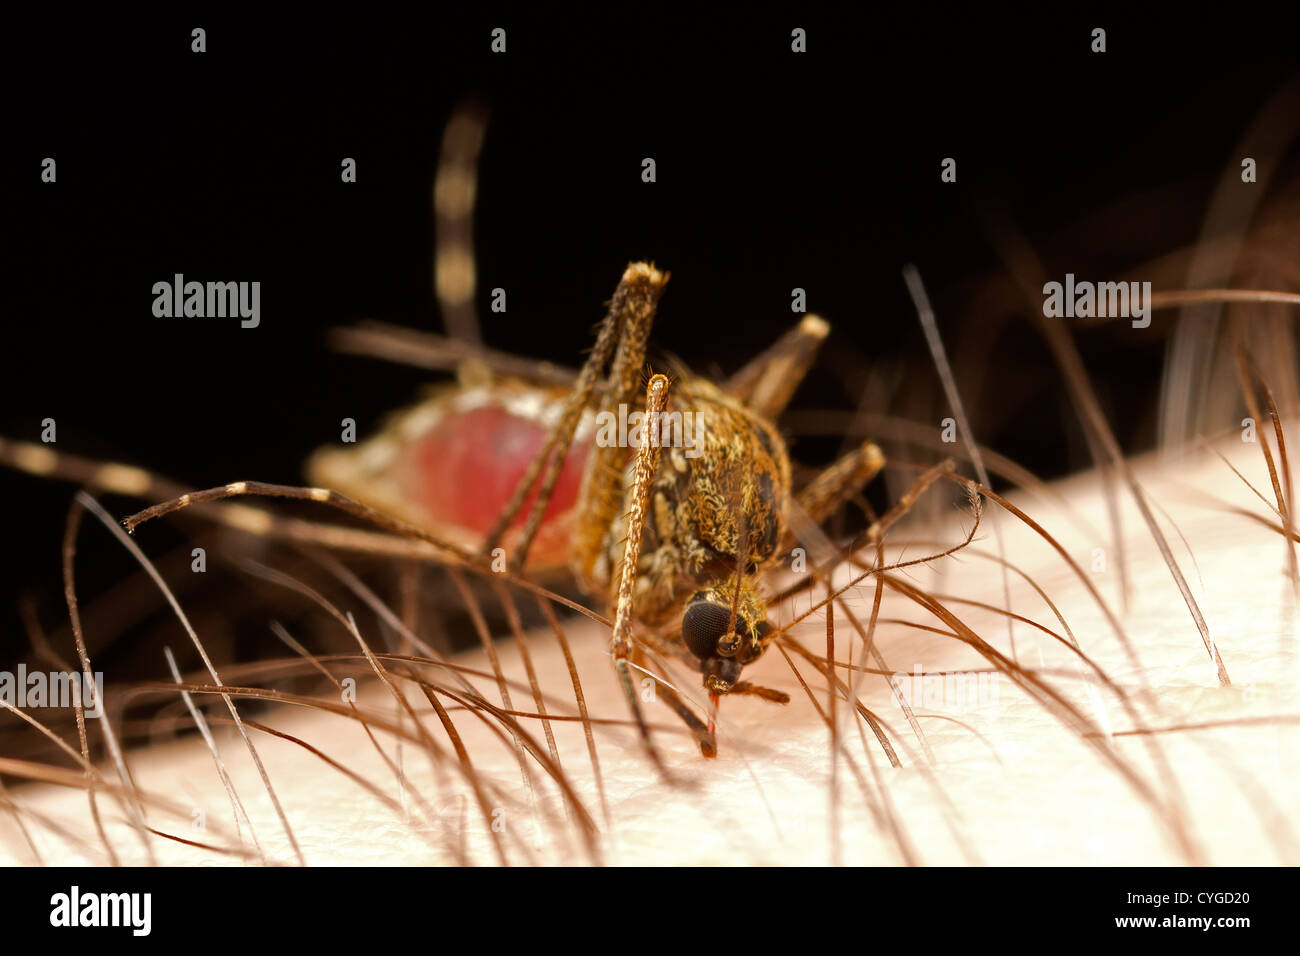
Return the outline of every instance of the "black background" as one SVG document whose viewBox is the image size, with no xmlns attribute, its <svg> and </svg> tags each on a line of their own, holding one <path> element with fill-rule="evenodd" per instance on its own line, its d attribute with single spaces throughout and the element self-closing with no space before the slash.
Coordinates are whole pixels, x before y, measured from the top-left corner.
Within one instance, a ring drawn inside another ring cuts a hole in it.
<svg viewBox="0 0 1300 956">
<path fill-rule="evenodd" d="M 324 330 L 365 317 L 440 330 L 432 288 L 431 187 L 443 125 L 455 104 L 471 94 L 491 108 L 475 219 L 480 311 L 490 346 L 576 365 L 624 264 L 645 257 L 674 273 L 652 343 L 702 370 L 733 370 L 791 324 L 790 290 L 798 285 L 835 327 L 823 368 L 799 394 L 797 408 L 854 408 L 862 370 L 881 357 L 901 357 L 910 394 L 932 394 L 933 419 L 946 414 L 899 271 L 910 260 L 922 269 L 955 360 L 982 335 L 983 368 L 970 402 L 977 435 L 1049 478 L 1086 462 L 1056 375 L 1034 330 L 1023 320 L 983 334 L 972 293 L 1000 267 L 975 211 L 990 201 L 1009 212 L 1052 271 L 1105 276 L 1194 239 L 1213 185 L 1255 110 L 1298 68 L 1292 31 L 1269 28 L 1261 11 L 1180 12 L 1148 19 L 1088 9 L 1022 16 L 923 9 L 901 14 L 800 7 L 640 9 L 622 16 L 500 8 L 429 10 L 418 18 L 308 8 L 282 15 L 218 11 L 10 14 L 3 41 L 6 81 L 6 219 L 18 249 L 6 279 L 0 435 L 37 441 L 41 418 L 57 419 L 60 450 L 146 466 L 198 488 L 245 478 L 297 482 L 307 452 L 337 438 L 340 418 L 353 416 L 365 430 L 414 395 L 428 374 L 328 352 Z M 29 592 L 59 600 L 58 546 L 71 487 L 0 471 L 0 641 L 22 647 L 14 598 Z M 1126 449 L 1148 446 L 1165 329 L 1160 316 L 1147 335 L 1081 334 L 1080 346 Z M 179 272 L 199 280 L 261 280 L 262 324 L 154 318 L 151 286 Z M 1070 224 L 1129 196 L 1167 196 L 1161 217 L 1118 222 L 1107 242 L 1080 245 Z M 815 464 L 836 446 L 795 440 L 793 454 Z M 485 305 L 493 285 L 508 289 L 509 313 L 493 317 Z M 939 159 L 958 158 L 958 184 L 939 182 Z M 1092 27 L 1108 28 L 1108 53 L 1088 52 Z M 488 52 L 492 27 L 508 29 L 508 53 Z M 790 53 L 792 27 L 808 30 L 808 54 Z M 357 159 L 359 182 L 340 183 L 340 159 Z M 57 158 L 58 184 L 39 182 L 43 157 Z M 207 53 L 190 52 L 192 27 L 207 29 Z M 658 182 L 640 182 L 644 156 L 656 158 Z"/>
</svg>

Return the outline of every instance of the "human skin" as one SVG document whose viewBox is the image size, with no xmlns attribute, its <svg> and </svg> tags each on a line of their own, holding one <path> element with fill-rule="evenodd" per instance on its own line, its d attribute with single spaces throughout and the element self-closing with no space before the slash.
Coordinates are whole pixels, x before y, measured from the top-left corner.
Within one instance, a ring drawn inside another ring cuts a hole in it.
<svg viewBox="0 0 1300 956">
<path fill-rule="evenodd" d="M 299 848 L 296 852 L 221 702 L 207 706 L 221 758 L 251 820 L 260 853 L 244 828 L 242 857 L 150 836 L 147 850 L 109 794 L 97 796 L 108 838 L 122 863 L 250 862 L 408 865 L 500 862 L 658 864 L 1296 864 L 1300 843 L 1284 811 L 1300 804 L 1295 601 L 1282 535 L 1232 508 L 1278 521 L 1214 452 L 1198 448 L 1175 460 L 1141 459 L 1134 467 L 1232 681 L 1224 687 L 1185 602 L 1128 492 L 1119 487 L 1128 580 L 1128 609 L 1121 608 L 1118 562 L 1099 480 L 1092 472 L 1054 484 L 1051 495 L 1018 493 L 1011 498 L 1056 538 L 1114 612 L 1131 647 L 1131 655 L 1077 575 L 1040 536 L 987 500 L 976 540 L 960 556 L 893 572 L 898 579 L 932 593 L 964 624 L 1003 653 L 1010 653 L 1006 617 L 954 598 L 1004 605 L 995 521 L 1008 559 L 1042 587 L 1105 682 L 1062 642 L 1025 623 L 1014 624 L 1016 660 L 1071 708 L 1049 707 L 1003 675 L 967 694 L 950 690 L 913 699 L 922 744 L 879 673 L 857 677 L 857 698 L 886 725 L 902 766 L 892 767 L 870 729 L 841 702 L 835 712 L 835 738 L 819 711 L 829 706 L 826 681 L 801 655 L 789 652 L 815 702 L 775 646 L 744 677 L 791 694 L 784 707 L 752 697 L 723 699 L 716 759 L 706 760 L 666 706 L 645 703 L 672 780 L 665 780 L 644 757 L 610 665 L 606 624 L 563 617 L 590 715 L 614 721 L 593 728 L 608 813 L 603 812 L 580 722 L 551 721 L 563 773 L 597 833 L 588 844 L 537 759 L 521 760 L 511 738 L 462 709 L 448 711 L 486 795 L 482 805 L 454 764 L 442 725 L 418 691 L 406 698 L 447 758 L 435 770 L 419 742 L 374 730 L 386 763 L 358 720 L 344 714 L 282 705 L 254 719 L 309 743 L 382 792 L 383 798 L 296 743 L 249 730 Z M 147 809 L 149 825 L 200 844 L 236 847 L 232 806 L 203 739 L 193 733 L 127 752 L 139 791 L 171 801 Z M 885 588 L 876 644 L 890 672 L 990 671 L 989 661 L 952 636 L 916 629 L 951 627 L 896 590 Z M 40 861 L 49 864 L 103 864 L 109 859 L 79 788 L 33 784 L 8 791 L 15 803 L 67 828 L 66 839 L 25 815 Z M 887 560 L 920 558 L 962 542 L 974 518 L 954 506 L 937 525 L 904 524 L 890 533 Z M 563 652 L 548 628 L 529 635 L 528 649 L 551 715 L 577 714 Z M 1214 445 L 1270 501 L 1273 494 L 1259 445 L 1232 436 Z M 1012 610 L 1065 636 L 1060 622 L 1039 593 L 1014 572 L 1009 578 Z M 535 710 L 516 643 L 502 636 L 495 644 L 516 711 Z M 399 722 L 390 690 L 374 678 L 360 681 L 355 700 L 361 712 Z M 8 813 L 0 815 L 0 860 L 27 865 L 37 858 Z M 789 636 L 817 656 L 827 651 L 824 609 L 794 626 Z M 843 607 L 835 607 L 835 658 L 861 661 L 861 644 Z M 870 576 L 842 595 L 865 628 L 876 590 Z M 679 688 L 699 701 L 699 676 L 674 669 Z M 787 603 L 773 618 L 783 623 L 810 604 L 806 594 Z M 495 681 L 468 677 L 491 704 L 501 704 Z M 519 718 L 544 753 L 547 745 L 539 720 Z M 459 656 L 456 663 L 489 671 L 482 651 Z M 383 642 L 367 625 L 358 604 L 358 626 L 370 647 Z"/>
</svg>

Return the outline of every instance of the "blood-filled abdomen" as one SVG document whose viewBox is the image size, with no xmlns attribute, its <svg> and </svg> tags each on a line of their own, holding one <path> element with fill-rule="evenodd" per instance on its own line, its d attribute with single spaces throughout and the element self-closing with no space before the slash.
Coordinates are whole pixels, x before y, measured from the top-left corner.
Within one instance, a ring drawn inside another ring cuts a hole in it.
<svg viewBox="0 0 1300 956">
<path fill-rule="evenodd" d="M 461 411 L 452 408 L 418 440 L 413 450 L 415 466 L 409 475 L 426 511 L 437 524 L 457 525 L 483 537 L 492 529 L 517 486 L 546 441 L 549 429 L 540 421 L 499 404 L 491 403 Z M 576 503 L 585 459 L 585 443 L 572 444 L 544 516 L 537 542 L 538 558 L 555 548 L 555 522 L 568 516 Z M 520 530 L 540 490 L 540 479 L 529 493 L 512 527 Z"/>
<path fill-rule="evenodd" d="M 375 437 L 354 447 L 320 449 L 308 464 L 310 481 L 329 487 L 467 548 L 477 549 L 496 522 L 517 485 L 559 419 L 567 391 L 514 382 L 501 382 L 486 386 L 446 389 L 395 416 Z M 588 415 L 575 435 L 528 559 L 528 569 L 538 570 L 567 564 L 578 496 L 592 431 Z M 526 499 L 503 543 L 508 558 L 538 493 L 539 481 Z"/>
</svg>

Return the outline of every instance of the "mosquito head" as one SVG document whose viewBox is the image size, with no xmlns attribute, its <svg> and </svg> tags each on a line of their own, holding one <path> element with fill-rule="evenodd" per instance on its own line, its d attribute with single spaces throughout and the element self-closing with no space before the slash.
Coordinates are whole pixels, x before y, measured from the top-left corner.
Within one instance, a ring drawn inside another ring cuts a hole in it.
<svg viewBox="0 0 1300 956">
<path fill-rule="evenodd" d="M 726 694 L 738 682 L 743 667 L 763 654 L 772 626 L 766 621 L 766 608 L 755 587 L 748 582 L 742 583 L 738 595 L 733 581 L 730 586 L 720 585 L 699 590 L 688 600 L 682 619 L 682 638 L 686 646 L 698 660 L 706 689 L 715 694 Z"/>
</svg>

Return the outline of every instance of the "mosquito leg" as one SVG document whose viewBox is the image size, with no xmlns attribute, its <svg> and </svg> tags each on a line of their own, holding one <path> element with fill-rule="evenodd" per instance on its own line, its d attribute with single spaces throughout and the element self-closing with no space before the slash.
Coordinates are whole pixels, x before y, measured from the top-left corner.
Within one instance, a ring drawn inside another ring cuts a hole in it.
<svg viewBox="0 0 1300 956">
<path fill-rule="evenodd" d="M 673 689 L 665 684 L 660 683 L 656 689 L 656 696 L 664 701 L 686 725 L 696 740 L 704 757 L 709 758 L 716 757 L 717 749 L 715 736 Z"/>
<path fill-rule="evenodd" d="M 797 494 L 797 501 L 816 520 L 821 521 L 833 514 L 847 499 L 856 494 L 882 470 L 886 462 L 882 451 L 874 442 L 868 441 L 841 458 L 822 472 Z"/>
<path fill-rule="evenodd" d="M 741 681 L 734 685 L 727 696 L 744 695 L 756 696 L 762 699 L 773 703 L 786 704 L 790 703 L 790 696 L 785 692 L 769 688 L 746 681 Z"/>
<path fill-rule="evenodd" d="M 90 490 L 146 499 L 163 499 L 180 495 L 186 489 L 175 482 L 130 465 L 100 462 L 52 450 L 48 445 L 8 440 L 0 437 L 0 464 L 42 478 L 55 478 L 78 483 Z"/>
<path fill-rule="evenodd" d="M 673 688 L 661 682 L 656 689 L 656 695 L 674 711 L 694 736 L 703 756 L 707 758 L 714 758 L 717 754 L 716 734 L 708 727 L 682 699 Z M 783 692 L 742 681 L 735 684 L 727 696 L 744 695 L 756 696 L 773 703 L 788 704 L 790 700 L 789 695 Z"/>
<path fill-rule="evenodd" d="M 829 331 L 828 323 L 816 315 L 806 315 L 798 324 L 732 376 L 724 386 L 728 392 L 746 403 L 750 409 L 770 419 L 778 417 L 785 408 L 809 369 Z"/>
<path fill-rule="evenodd" d="M 124 519 L 121 524 L 131 533 L 141 524 L 193 505 L 241 496 L 273 497 L 316 502 L 330 506 L 399 535 L 424 541 L 471 564 L 479 560 L 476 555 L 455 544 L 442 539 L 414 526 L 387 516 L 352 499 L 327 489 L 280 485 L 251 481 L 241 481 L 200 491 L 188 493 L 142 510 Z"/>
<path fill-rule="evenodd" d="M 698 661 L 678 643 L 674 643 L 667 635 L 651 630 L 640 632 L 634 652 L 634 661 L 642 667 L 649 661 L 653 662 L 658 673 L 667 676 L 666 660 L 675 658 L 692 670 L 698 669 Z M 656 691 L 688 727 L 700 747 L 702 756 L 713 759 L 717 753 L 716 738 L 712 722 L 716 717 L 716 702 L 711 702 L 710 724 L 702 721 L 674 688 L 665 680 L 658 682 Z"/>
<path fill-rule="evenodd" d="M 0 465 L 43 478 L 75 482 L 89 489 L 145 499 L 172 499 L 128 517 L 134 527 L 147 520 L 195 505 L 212 504 L 199 509 L 202 517 L 242 533 L 368 555 L 444 564 L 450 561 L 482 567 L 480 555 L 453 542 L 447 542 L 387 516 L 342 495 L 320 488 L 303 488 L 247 482 L 186 494 L 184 485 L 134 466 L 103 462 L 54 451 L 44 446 L 0 438 Z M 390 533 L 284 517 L 243 504 L 217 504 L 218 500 L 255 495 L 290 498 L 328 504 L 378 526 Z M 592 617 L 594 612 L 534 585 L 512 577 L 518 584 Z"/>
<path fill-rule="evenodd" d="M 474 303 L 476 281 L 472 227 L 477 185 L 478 160 L 487 124 L 487 112 L 474 101 L 463 101 L 455 108 L 444 129 L 439 165 L 436 173 L 433 199 L 436 237 L 434 267 L 435 291 L 448 333 L 452 339 L 477 345 L 482 343 Z"/>
<path fill-rule="evenodd" d="M 618 343 L 604 392 L 603 406 L 609 408 L 632 403 L 643 383 L 646 345 L 659 299 L 669 276 L 646 263 L 631 263 L 625 272 L 610 306 L 611 311 L 617 310 L 622 317 Z M 620 510 L 622 505 L 622 467 L 626 450 L 613 445 L 609 447 L 596 446 L 591 449 L 579 501 L 584 527 L 591 528 L 593 517 L 601 530 L 607 529 L 615 512 L 608 512 L 608 503 Z M 525 554 L 538 529 L 562 467 L 573 434 L 571 429 L 550 463 L 540 493 L 534 504 L 523 533 L 521 554 Z M 592 475 L 598 476 L 597 486 L 613 490 L 608 499 L 598 497 L 597 502 L 607 507 L 589 508 L 585 490 Z"/>
<path fill-rule="evenodd" d="M 329 334 L 329 345 L 338 351 L 429 370 L 458 372 L 466 363 L 475 363 L 487 368 L 492 375 L 512 377 L 543 385 L 556 385 L 572 388 L 577 380 L 579 371 L 540 360 L 521 357 L 466 341 L 434 333 L 415 330 L 367 319 L 352 326 L 333 328 Z"/>
<path fill-rule="evenodd" d="M 650 435 L 651 429 L 646 429 L 635 459 L 633 493 L 623 560 L 621 566 L 610 649 L 618 677 L 638 727 L 644 745 L 651 760 L 663 774 L 666 770 L 652 741 L 630 674 L 629 661 L 634 649 L 632 636 L 634 591 L 649 494 L 658 466 L 659 450 L 658 435 Z M 664 375 L 653 375 L 646 390 L 646 416 L 662 412 L 667 399 L 668 381 Z"/>
<path fill-rule="evenodd" d="M 606 553 L 608 532 L 616 517 L 624 513 L 626 449 L 613 445 L 596 445 L 590 449 L 579 493 L 578 510 L 583 517 L 577 533 L 574 549 L 574 563 L 586 580 L 595 583 L 604 578 L 591 573 L 597 562 Z M 625 320 L 606 384 L 602 404 L 605 409 L 617 410 L 620 405 L 632 405 L 643 386 L 646 348 L 658 300 L 669 277 L 648 264 L 635 263 L 629 267 L 620 286 L 628 283 L 635 292 L 625 307 Z"/>
<path fill-rule="evenodd" d="M 164 502 L 171 498 L 172 510 L 178 509 L 188 487 L 173 480 L 132 465 L 99 461 L 52 450 L 48 446 L 0 438 L 0 467 L 7 467 L 42 478 L 73 482 L 93 491 Z M 399 536 L 361 529 L 281 517 L 251 506 L 230 504 L 214 509 L 201 509 L 204 518 L 251 535 L 283 539 L 353 552 L 424 560 L 441 557 L 439 551 L 431 551 L 405 528 L 397 530 L 392 519 L 383 519 L 379 524 Z M 443 553 L 449 548 L 459 559 L 477 563 L 478 556 L 453 544 L 433 542 Z M 311 489 L 299 489 L 293 497 L 311 498 Z M 353 501 L 352 513 L 368 519 L 377 512 L 359 513 Z M 191 494 L 189 505 L 198 503 Z M 135 517 L 146 520 L 144 511 Z M 235 497 L 228 494 L 214 497 Z"/>
<path fill-rule="evenodd" d="M 955 471 L 955 463 L 951 458 L 945 460 L 927 469 L 897 502 L 882 516 L 871 524 L 859 537 L 851 548 L 855 551 L 869 543 L 878 543 L 890 527 L 907 514 L 914 503 L 933 483 L 942 477 Z M 969 491 L 974 487 L 972 483 L 960 478 Z"/>
<path fill-rule="evenodd" d="M 521 571 L 554 489 L 584 409 L 589 405 L 600 373 L 617 343 L 623 355 L 626 329 L 645 327 L 647 331 L 667 277 L 647 264 L 634 262 L 628 266 L 612 298 L 592 352 L 582 369 L 561 416 L 540 452 L 522 478 L 486 540 L 483 549 L 485 555 L 496 547 L 518 514 L 529 491 L 546 465 L 539 494 L 532 507 L 511 564 Z"/>
<path fill-rule="evenodd" d="M 243 492 L 233 490 L 242 483 L 187 495 L 185 485 L 135 466 L 103 462 L 54 451 L 46 446 L 0 438 L 0 465 L 39 477 L 74 482 L 91 490 L 150 500 L 163 500 L 162 504 L 130 516 L 133 527 L 153 518 L 195 505 L 210 505 L 196 509 L 202 518 L 246 534 L 373 556 L 384 556 L 411 561 L 483 565 L 480 555 L 454 542 L 444 541 L 365 506 L 345 496 L 319 488 L 301 488 L 245 482 Z M 218 500 L 257 495 L 293 498 L 328 504 L 384 528 L 385 532 L 285 517 L 246 504 L 217 504 Z"/>
<path fill-rule="evenodd" d="M 884 454 L 874 442 L 867 441 L 825 469 L 803 488 L 796 496 L 789 516 L 791 529 L 782 545 L 782 550 L 788 550 L 799 536 L 799 525 L 819 524 L 855 495 L 883 469 L 885 462 Z"/>
</svg>

